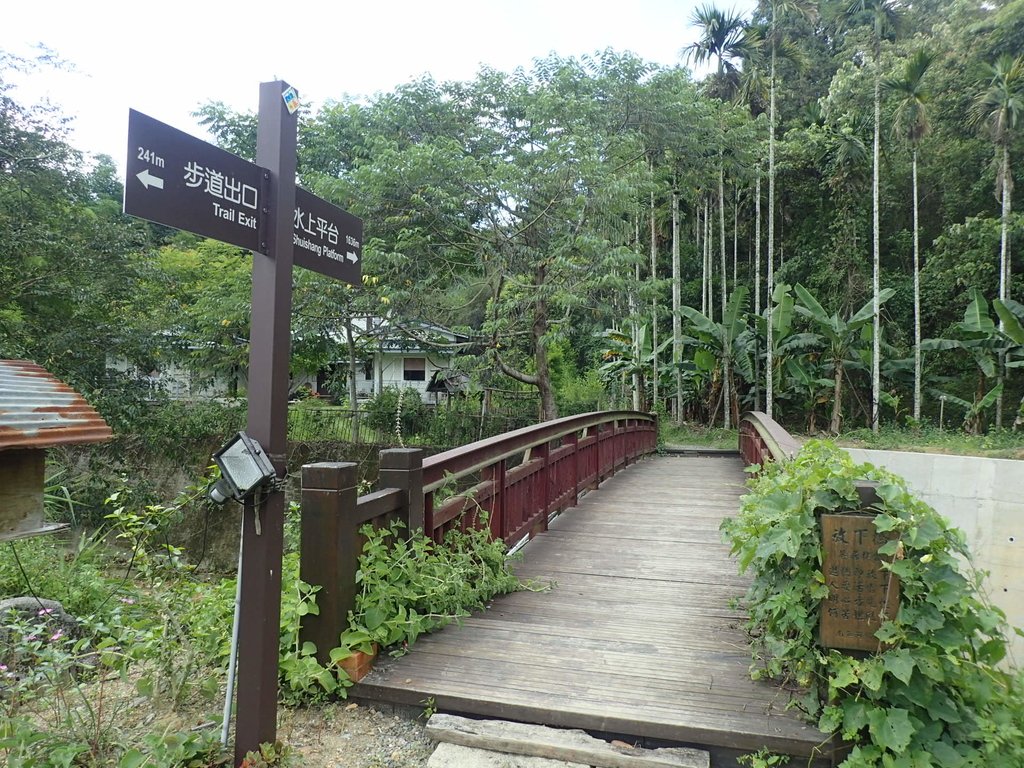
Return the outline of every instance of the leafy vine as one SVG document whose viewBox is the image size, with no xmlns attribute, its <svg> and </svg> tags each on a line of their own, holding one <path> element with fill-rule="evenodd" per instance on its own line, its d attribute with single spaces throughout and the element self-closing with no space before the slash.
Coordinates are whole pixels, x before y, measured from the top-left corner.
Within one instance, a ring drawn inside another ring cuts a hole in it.
<svg viewBox="0 0 1024 768">
<path fill-rule="evenodd" d="M 1008 649 L 1005 614 L 987 601 L 962 533 L 908 491 L 902 478 L 868 464 L 855 465 L 846 452 L 828 442 L 810 441 L 795 459 L 783 465 L 770 465 L 752 483 L 738 517 L 724 521 L 722 528 L 742 571 L 752 570 L 754 580 L 745 597 L 753 654 L 752 677 L 784 681 L 800 689 L 793 702 L 824 731 L 853 745 L 842 768 L 896 768 L 1024 765 L 1024 674 L 1001 667 Z M 899 612 L 878 629 L 879 650 L 872 654 L 848 655 L 816 642 L 821 602 L 829 594 L 822 568 L 819 513 L 859 510 L 856 483 L 872 481 L 881 500 L 873 520 L 877 531 L 897 534 L 879 551 L 894 558 L 885 567 L 901 580 Z"/>
</svg>

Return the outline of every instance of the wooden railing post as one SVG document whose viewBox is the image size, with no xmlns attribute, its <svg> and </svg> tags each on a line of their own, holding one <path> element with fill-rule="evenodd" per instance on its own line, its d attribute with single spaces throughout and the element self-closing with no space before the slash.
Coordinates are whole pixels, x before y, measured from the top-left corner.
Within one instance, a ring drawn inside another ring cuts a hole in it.
<svg viewBox="0 0 1024 768">
<path fill-rule="evenodd" d="M 352 462 L 307 464 L 302 467 L 300 562 L 300 578 L 306 583 L 321 587 L 315 596 L 320 615 L 308 615 L 303 618 L 300 634 L 302 640 L 313 642 L 317 648 L 317 660 L 328 665 L 330 651 L 339 644 L 339 627 L 346 627 L 349 610 L 354 610 L 357 592 L 356 575 L 362 545 L 356 520 L 358 465 Z"/>
<path fill-rule="evenodd" d="M 549 477 L 550 461 L 550 443 L 546 442 L 536 446 L 530 450 L 530 458 L 541 460 L 541 470 L 535 475 L 532 484 L 535 491 L 534 500 L 541 513 L 541 517 L 537 524 L 531 530 L 529 534 L 531 538 L 537 534 L 548 530 L 548 519 L 551 498 L 550 489 L 551 478 Z"/>
<path fill-rule="evenodd" d="M 379 452 L 378 489 L 397 488 L 406 492 L 407 498 L 402 520 L 410 534 L 418 530 L 424 530 L 424 505 L 422 461 L 423 453 L 421 449 L 387 449 Z"/>
<path fill-rule="evenodd" d="M 572 446 L 572 451 L 569 457 L 568 462 L 571 468 L 569 486 L 573 489 L 568 498 L 567 507 L 573 507 L 577 505 L 577 498 L 579 494 L 579 476 L 580 478 L 579 465 L 578 434 L 575 431 L 563 438 L 563 443 Z"/>
<path fill-rule="evenodd" d="M 506 522 L 506 461 L 503 459 L 482 471 L 482 479 L 492 483 L 492 494 L 490 500 L 490 507 L 488 524 L 492 539 L 505 539 L 509 532 Z"/>
</svg>

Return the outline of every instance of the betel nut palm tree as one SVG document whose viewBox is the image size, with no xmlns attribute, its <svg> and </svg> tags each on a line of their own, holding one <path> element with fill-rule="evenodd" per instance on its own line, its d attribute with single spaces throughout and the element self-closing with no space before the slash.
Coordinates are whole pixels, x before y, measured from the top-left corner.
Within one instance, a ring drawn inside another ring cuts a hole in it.
<svg viewBox="0 0 1024 768">
<path fill-rule="evenodd" d="M 1010 296 L 1011 268 L 1009 250 L 1009 222 L 1012 211 L 1012 172 L 1010 160 L 1010 145 L 1013 132 L 1024 115 L 1024 54 L 1015 58 L 1003 53 L 994 63 L 984 65 L 986 87 L 977 95 L 972 109 L 971 120 L 976 125 L 983 125 L 988 131 L 996 147 L 997 162 L 996 187 L 1001 206 L 1001 228 L 998 297 L 1004 303 Z M 996 408 L 996 426 L 1002 426 L 1002 398 L 998 397 Z M 1004 361 L 1000 355 L 998 380 L 1002 381 L 1004 373 Z M 1000 319 L 1000 330 L 1004 331 L 1004 322 Z"/>
<path fill-rule="evenodd" d="M 873 100 L 874 119 L 872 197 L 873 206 L 872 227 L 872 264 L 873 328 L 871 378 L 872 382 L 871 429 L 877 433 L 879 426 L 880 380 L 880 342 L 881 336 L 880 309 L 880 213 L 879 190 L 881 114 L 881 51 L 883 37 L 895 30 L 898 20 L 896 0 L 851 0 L 846 10 L 846 23 L 851 26 L 869 22 L 872 29 L 872 58 L 874 83 Z"/>
<path fill-rule="evenodd" d="M 922 49 L 914 53 L 905 63 L 900 76 L 884 79 L 881 84 L 883 90 L 897 95 L 900 99 L 895 111 L 894 130 L 908 141 L 912 155 L 913 243 L 914 325 L 914 379 L 913 418 L 919 422 L 921 417 L 922 382 L 921 334 L 920 277 L 919 210 L 918 155 L 920 141 L 930 130 L 927 111 L 930 95 L 924 82 L 924 77 L 934 58 L 934 54 Z"/>
</svg>

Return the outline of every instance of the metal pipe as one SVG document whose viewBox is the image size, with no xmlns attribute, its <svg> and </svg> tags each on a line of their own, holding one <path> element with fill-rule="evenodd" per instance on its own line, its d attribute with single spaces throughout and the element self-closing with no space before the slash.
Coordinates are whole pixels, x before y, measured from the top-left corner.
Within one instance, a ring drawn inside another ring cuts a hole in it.
<svg viewBox="0 0 1024 768">
<path fill-rule="evenodd" d="M 231 645 L 230 649 L 227 679 L 221 738 L 222 745 L 226 748 L 229 742 L 229 735 L 231 716 L 231 707 L 233 698 L 238 649 L 241 602 L 242 547 L 244 539 L 240 534 L 238 567 L 236 575 L 236 591 Z"/>
</svg>

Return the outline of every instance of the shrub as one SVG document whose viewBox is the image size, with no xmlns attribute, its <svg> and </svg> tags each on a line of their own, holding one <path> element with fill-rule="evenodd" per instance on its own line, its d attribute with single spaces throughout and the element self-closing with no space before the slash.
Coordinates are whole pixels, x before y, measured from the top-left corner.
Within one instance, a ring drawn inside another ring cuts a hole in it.
<svg viewBox="0 0 1024 768">
<path fill-rule="evenodd" d="M 964 537 L 927 505 L 911 495 L 900 478 L 870 465 L 855 465 L 846 453 L 828 442 L 810 441 L 791 463 L 768 466 L 743 501 L 740 515 L 721 526 L 743 571 L 752 570 L 754 578 L 746 597 L 754 658 L 752 676 L 787 680 L 804 690 L 795 703 L 823 730 L 856 744 L 843 766 L 896 768 L 1024 765 L 1024 679 L 997 666 L 1007 652 L 1005 615 L 986 601 L 977 572 L 961 563 L 970 561 Z M 829 592 L 822 569 L 818 513 L 856 510 L 860 507 L 855 484 L 874 480 L 881 503 L 873 522 L 878 532 L 894 532 L 897 536 L 879 550 L 895 559 L 885 567 L 901 579 L 901 600 L 897 616 L 883 622 L 876 635 L 881 650 L 860 658 L 822 647 L 815 641 L 821 602 Z"/>
<path fill-rule="evenodd" d="M 365 422 L 368 427 L 386 434 L 397 434 L 398 416 L 400 409 L 401 413 L 400 423 L 402 436 L 409 436 L 417 434 L 424 430 L 430 413 L 422 400 L 418 390 L 411 388 L 400 390 L 395 387 L 387 387 L 365 405 L 366 418 Z"/>
</svg>

